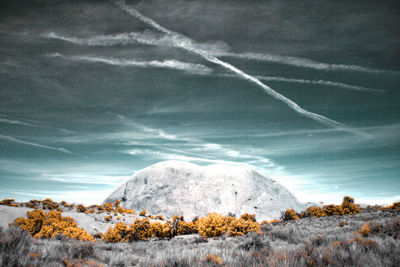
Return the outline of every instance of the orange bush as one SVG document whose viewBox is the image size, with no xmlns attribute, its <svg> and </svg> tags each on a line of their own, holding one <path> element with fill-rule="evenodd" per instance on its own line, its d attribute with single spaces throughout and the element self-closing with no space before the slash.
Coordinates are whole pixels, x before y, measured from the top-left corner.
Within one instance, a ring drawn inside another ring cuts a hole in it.
<svg viewBox="0 0 400 267">
<path fill-rule="evenodd" d="M 356 214 L 360 212 L 360 210 L 359 205 L 354 204 L 354 199 L 348 196 L 345 196 L 343 199 L 341 206 L 342 212 L 343 215 L 350 214 Z"/>
<path fill-rule="evenodd" d="M 209 264 L 216 265 L 223 265 L 223 261 L 221 257 L 220 257 L 215 254 L 211 254 L 207 255 L 204 259 L 201 260 L 204 262 L 211 263 Z"/>
<path fill-rule="evenodd" d="M 214 213 L 212 213 L 207 216 L 198 220 L 197 224 L 198 228 L 198 232 L 204 237 L 214 237 L 223 235 L 227 230 L 226 220 L 224 216 Z"/>
<path fill-rule="evenodd" d="M 127 237 L 129 241 L 138 240 L 145 240 L 153 236 L 152 228 L 149 219 L 136 219 L 133 224 L 132 223 L 129 227 L 129 233 Z"/>
<path fill-rule="evenodd" d="M 137 214 L 131 209 L 124 209 L 124 212 L 128 214 L 133 214 L 131 215 Z"/>
<path fill-rule="evenodd" d="M 57 202 L 55 202 L 49 198 L 46 199 L 42 201 L 41 200 L 42 208 L 45 210 L 55 210 L 62 211 L 62 209 L 61 208 Z"/>
<path fill-rule="evenodd" d="M 113 229 L 113 227 L 109 227 L 108 230 L 102 237 L 105 242 L 115 243 L 119 242 L 123 242 L 127 241 L 126 238 L 128 236 L 129 232 L 128 228 L 124 223 L 120 222 L 115 225 Z"/>
<path fill-rule="evenodd" d="M 162 215 L 158 215 L 157 214 L 156 219 L 164 221 L 165 219 Z"/>
<path fill-rule="evenodd" d="M 171 229 L 169 224 L 167 223 L 153 222 L 155 223 L 151 223 L 151 228 L 154 235 L 159 238 L 170 238 L 172 237 L 171 233 Z"/>
<path fill-rule="evenodd" d="M 74 204 L 70 204 L 65 201 L 61 201 L 60 204 L 66 208 L 73 208 L 74 206 Z"/>
<path fill-rule="evenodd" d="M 76 207 L 76 209 L 78 212 L 83 213 L 87 211 L 87 207 L 81 204 L 78 204 Z"/>
<path fill-rule="evenodd" d="M 365 223 L 364 223 L 358 232 L 359 233 L 364 237 L 370 236 L 369 235 L 371 232 L 371 226 L 369 222 Z"/>
<path fill-rule="evenodd" d="M 113 205 L 110 203 L 106 203 L 103 205 L 106 211 L 110 212 L 114 210 Z"/>
<path fill-rule="evenodd" d="M 256 222 L 256 218 L 255 214 L 250 214 L 246 213 L 242 215 L 241 216 L 240 218 L 244 220 L 249 220 L 255 222 Z"/>
<path fill-rule="evenodd" d="M 18 205 L 19 204 L 15 203 L 15 199 L 12 198 L 8 199 L 6 198 L 0 201 L 0 205 L 12 206 L 13 207 L 18 207 Z"/>
<path fill-rule="evenodd" d="M 327 216 L 338 215 L 343 215 L 342 211 L 342 207 L 339 205 L 329 204 L 331 205 L 327 205 L 323 206 L 323 211 Z"/>
<path fill-rule="evenodd" d="M 24 203 L 25 206 L 29 208 L 38 209 L 40 204 L 40 200 L 31 200 L 28 202 Z"/>
<path fill-rule="evenodd" d="M 239 219 L 235 219 L 230 222 L 227 229 L 227 235 L 230 236 L 239 236 L 252 232 L 262 233 L 260 227 L 259 223 L 256 222 L 252 220 L 246 220 L 241 218 Z"/>
<path fill-rule="evenodd" d="M 283 221 L 294 220 L 298 220 L 300 219 L 298 215 L 296 213 L 294 209 L 289 209 L 287 210 L 283 213 L 282 218 Z"/>
<path fill-rule="evenodd" d="M 14 224 L 18 225 L 24 230 L 29 232 L 33 237 L 38 238 L 53 238 L 58 235 L 63 235 L 69 238 L 80 240 L 91 241 L 95 240 L 91 235 L 82 229 L 78 227 L 76 223 L 73 218 L 67 217 L 62 217 L 61 212 L 53 210 L 48 212 L 47 214 L 42 210 L 37 209 L 33 211 L 27 212 L 27 218 L 18 217 L 14 220 Z"/>
<path fill-rule="evenodd" d="M 106 220 L 107 222 L 112 220 L 112 216 L 111 215 L 107 215 L 105 218 L 105 222 Z"/>
<path fill-rule="evenodd" d="M 143 210 L 138 214 L 141 216 L 145 217 L 147 212 L 145 208 L 144 210 Z"/>
<path fill-rule="evenodd" d="M 327 215 L 323 209 L 319 207 L 308 207 L 306 210 L 306 214 L 310 216 L 318 218 L 319 217 L 323 217 L 327 216 Z"/>
</svg>

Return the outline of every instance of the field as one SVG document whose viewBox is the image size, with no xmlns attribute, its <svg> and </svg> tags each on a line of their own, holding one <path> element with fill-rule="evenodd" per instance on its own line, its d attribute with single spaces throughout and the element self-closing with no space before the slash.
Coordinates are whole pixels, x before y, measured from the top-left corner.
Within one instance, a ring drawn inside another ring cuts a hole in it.
<svg viewBox="0 0 400 267">
<path fill-rule="evenodd" d="M 15 226 L 2 228 L 0 234 L 0 266 L 7 266 L 400 266 L 400 209 L 382 210 L 370 208 L 365 208 L 358 214 L 344 215 L 336 215 L 318 218 L 308 217 L 298 220 L 280 221 L 261 225 L 262 234 L 253 232 L 237 237 L 228 237 L 224 235 L 220 237 L 206 238 L 196 234 L 177 236 L 171 239 L 160 240 L 154 237 L 144 241 L 136 241 L 129 243 L 107 243 L 100 239 L 95 242 L 87 242 L 68 239 L 60 235 L 55 238 L 49 239 L 32 238 L 30 234 Z"/>
</svg>

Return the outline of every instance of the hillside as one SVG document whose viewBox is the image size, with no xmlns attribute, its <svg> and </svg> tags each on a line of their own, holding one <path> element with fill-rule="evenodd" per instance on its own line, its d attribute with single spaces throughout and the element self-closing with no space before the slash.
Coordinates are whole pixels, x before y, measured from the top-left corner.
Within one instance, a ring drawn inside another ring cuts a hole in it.
<svg viewBox="0 0 400 267">
<path fill-rule="evenodd" d="M 256 215 L 259 220 L 269 220 L 279 218 L 282 211 L 287 209 L 304 210 L 305 206 L 298 201 L 287 189 L 270 178 L 262 175 L 249 166 L 237 166 L 217 164 L 206 166 L 201 166 L 191 163 L 176 161 L 165 161 L 153 165 L 135 173 L 132 178 L 123 184 L 107 198 L 104 202 L 112 202 L 119 199 L 123 207 L 138 210 L 146 209 L 152 214 L 162 214 L 170 217 L 175 214 L 184 215 L 188 220 L 196 216 L 205 216 L 209 213 L 214 212 L 224 214 L 230 213 L 238 215 L 248 212 Z"/>
</svg>

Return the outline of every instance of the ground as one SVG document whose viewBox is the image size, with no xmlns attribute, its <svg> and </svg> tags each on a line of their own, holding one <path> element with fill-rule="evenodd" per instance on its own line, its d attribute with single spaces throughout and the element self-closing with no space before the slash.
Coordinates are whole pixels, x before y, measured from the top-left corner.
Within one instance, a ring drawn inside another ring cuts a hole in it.
<svg viewBox="0 0 400 267">
<path fill-rule="evenodd" d="M 34 239 L 17 228 L 3 229 L 0 238 L 1 242 L 0 257 L 2 266 L 308 266 L 400 266 L 400 210 L 380 210 L 364 209 L 360 214 L 314 218 L 310 217 L 299 220 L 273 223 L 262 225 L 263 234 L 251 233 L 238 238 L 229 238 L 225 237 L 205 239 L 197 235 L 183 236 L 177 237 L 171 240 L 160 240 L 154 239 L 129 243 L 106 243 L 100 240 L 96 242 L 84 242 L 54 239 L 50 240 Z"/>
</svg>

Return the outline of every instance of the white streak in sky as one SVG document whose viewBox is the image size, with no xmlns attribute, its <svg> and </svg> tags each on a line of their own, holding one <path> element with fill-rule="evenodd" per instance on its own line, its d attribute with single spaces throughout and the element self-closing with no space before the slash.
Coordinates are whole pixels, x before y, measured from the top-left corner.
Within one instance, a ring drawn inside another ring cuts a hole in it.
<svg viewBox="0 0 400 267">
<path fill-rule="evenodd" d="M 284 56 L 272 54 L 252 53 L 236 53 L 228 52 L 229 48 L 226 44 L 210 43 L 199 44 L 192 41 L 186 37 L 178 33 L 167 33 L 167 35 L 159 35 L 144 31 L 143 33 L 139 32 L 122 33 L 111 35 L 100 35 L 89 38 L 81 38 L 65 36 L 52 32 L 47 33 L 42 35 L 43 37 L 61 40 L 73 43 L 78 45 L 95 46 L 105 46 L 126 45 L 134 43 L 148 45 L 159 45 L 176 47 L 176 43 L 184 41 L 189 43 L 194 49 L 202 51 L 215 56 L 230 57 L 261 61 L 278 63 L 292 66 L 327 71 L 353 71 L 369 73 L 399 73 L 396 71 L 374 69 L 356 65 L 338 64 L 332 64 L 319 62 L 305 58 L 289 56 Z M 127 10 L 134 10 L 127 6 L 125 10 L 131 14 L 139 13 L 135 10 L 131 13 Z M 172 31 L 170 31 L 160 26 L 163 30 L 160 31 L 164 33 Z M 141 15 L 139 19 L 145 16 Z"/>
<path fill-rule="evenodd" d="M 61 147 L 53 147 L 32 142 L 26 141 L 9 136 L 0 135 L 0 139 L 1 139 L 17 143 L 28 145 L 41 148 L 58 151 L 69 154 L 72 154 L 72 152 L 68 150 Z"/>
<path fill-rule="evenodd" d="M 376 92 L 380 92 L 381 93 L 386 91 L 381 89 L 368 88 L 359 86 L 351 85 L 339 82 L 328 81 L 324 80 L 311 80 L 297 79 L 280 77 L 268 76 L 257 76 L 257 78 L 261 80 L 274 81 L 283 82 L 308 84 L 319 85 L 324 85 L 328 86 L 339 87 L 345 89 L 360 91 Z"/>
<path fill-rule="evenodd" d="M 310 68 L 320 70 L 330 71 L 334 70 L 353 71 L 372 73 L 392 72 L 393 71 L 380 70 L 369 68 L 364 67 L 356 65 L 336 64 L 332 64 L 317 62 L 306 58 L 287 56 L 276 55 L 272 54 L 250 53 L 221 53 L 219 56 L 233 57 L 246 59 L 253 60 L 265 61 L 283 64 L 290 65 L 298 67 Z"/>
<path fill-rule="evenodd" d="M 3 118 L 0 118 L 0 122 L 5 123 L 19 125 L 27 126 L 32 127 L 38 127 L 32 124 L 19 121 L 15 120 L 11 120 Z"/>
<path fill-rule="evenodd" d="M 288 78 L 276 76 L 255 76 L 256 78 L 260 80 L 271 81 L 283 82 L 292 83 L 311 84 L 316 85 L 321 85 L 328 86 L 337 87 L 345 89 L 358 91 L 375 92 L 382 93 L 386 91 L 381 89 L 368 88 L 354 85 L 350 85 L 345 83 L 329 81 L 325 80 L 310 80 L 300 79 Z M 221 75 L 219 76 L 232 77 L 237 77 L 234 75 Z"/>
<path fill-rule="evenodd" d="M 54 57 L 62 57 L 62 58 L 74 61 L 81 61 L 88 62 L 101 63 L 118 66 L 123 66 L 148 67 L 165 68 L 185 71 L 186 72 L 203 75 L 211 73 L 212 71 L 211 69 L 203 65 L 199 64 L 189 63 L 171 59 L 162 61 L 155 60 L 149 61 L 139 61 L 132 59 L 123 59 L 108 57 L 81 56 L 72 56 L 70 57 L 64 56 L 58 53 L 48 55 Z"/>
<path fill-rule="evenodd" d="M 355 129 L 352 129 L 338 122 L 318 114 L 305 110 L 293 101 L 280 94 L 269 87 L 256 78 L 244 72 L 232 65 L 217 58 L 206 51 L 200 50 L 195 48 L 191 39 L 179 33 L 171 31 L 160 25 L 151 19 L 143 15 L 139 12 L 129 6 L 125 5 L 124 1 L 118 1 L 114 2 L 121 8 L 126 11 L 134 17 L 154 28 L 172 37 L 175 46 L 196 54 L 208 61 L 221 66 L 235 73 L 240 77 L 259 86 L 267 93 L 276 99 L 281 101 L 298 113 L 328 126 L 338 128 L 358 135 L 367 136 L 366 134 Z"/>
</svg>

